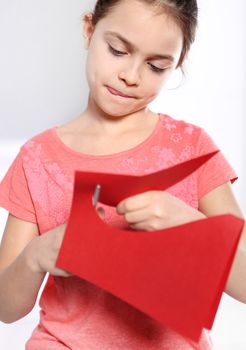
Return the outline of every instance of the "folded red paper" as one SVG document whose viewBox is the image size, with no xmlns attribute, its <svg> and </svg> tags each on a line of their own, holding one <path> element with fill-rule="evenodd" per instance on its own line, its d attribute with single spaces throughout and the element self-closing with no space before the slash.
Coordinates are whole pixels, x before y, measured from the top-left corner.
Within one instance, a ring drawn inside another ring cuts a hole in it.
<svg viewBox="0 0 246 350">
<path fill-rule="evenodd" d="M 123 230 L 110 226 L 100 219 L 92 205 L 92 197 L 96 184 L 100 183 L 102 190 L 102 195 L 99 200 L 107 204 L 115 205 L 122 199 L 147 190 L 163 190 L 183 179 L 194 171 L 217 152 L 207 154 L 153 174 L 138 177 L 134 176 L 81 172 L 76 172 L 73 200 L 70 216 L 61 249 L 57 261 L 57 266 L 93 283 L 125 301 L 168 327 L 172 328 L 184 336 L 197 341 L 203 328 L 211 329 L 233 260 L 236 249 L 243 227 L 244 221 L 232 215 L 223 215 L 208 218 L 166 229 L 152 232 L 127 230 Z"/>
<path fill-rule="evenodd" d="M 215 151 L 178 164 L 169 168 L 142 176 L 126 175 L 102 173 L 90 172 L 76 172 L 75 183 L 76 189 L 79 189 L 82 185 L 82 191 L 94 192 L 96 184 L 101 184 L 100 202 L 112 206 L 116 206 L 121 200 L 139 193 L 151 190 L 164 190 L 181 181 L 219 152 Z"/>
</svg>

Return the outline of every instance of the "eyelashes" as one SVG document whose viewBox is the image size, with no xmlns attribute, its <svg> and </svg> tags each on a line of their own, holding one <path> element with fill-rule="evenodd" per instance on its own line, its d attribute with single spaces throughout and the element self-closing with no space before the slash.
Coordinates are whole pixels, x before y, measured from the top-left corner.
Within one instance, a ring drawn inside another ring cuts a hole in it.
<svg viewBox="0 0 246 350">
<path fill-rule="evenodd" d="M 124 52 L 119 51 L 115 49 L 111 46 L 109 44 L 109 49 L 111 53 L 112 53 L 116 56 L 121 56 L 125 54 Z"/>
<path fill-rule="evenodd" d="M 125 52 L 119 51 L 115 49 L 110 45 L 108 43 L 108 48 L 110 52 L 111 53 L 115 56 L 122 56 L 126 54 Z M 152 71 L 159 74 L 164 73 L 165 70 L 166 72 L 166 69 L 162 69 L 157 67 L 150 63 L 149 62 L 149 66 L 150 66 Z"/>
</svg>

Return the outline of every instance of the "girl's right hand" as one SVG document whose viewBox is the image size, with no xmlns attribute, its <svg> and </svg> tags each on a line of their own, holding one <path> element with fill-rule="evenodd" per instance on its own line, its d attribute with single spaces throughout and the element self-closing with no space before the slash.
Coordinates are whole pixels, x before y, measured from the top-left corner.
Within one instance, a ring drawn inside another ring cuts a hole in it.
<svg viewBox="0 0 246 350">
<path fill-rule="evenodd" d="M 33 239 L 26 248 L 27 249 L 26 253 L 28 256 L 28 260 L 30 268 L 34 271 L 38 273 L 45 273 L 47 272 L 55 276 L 68 277 L 72 275 L 67 272 L 56 267 L 55 266 L 58 255 L 62 242 L 67 224 L 63 224 Z"/>
<path fill-rule="evenodd" d="M 60 269 L 55 266 L 59 251 L 61 247 L 62 242 L 66 228 L 66 224 L 63 224 L 41 235 L 36 237 L 30 242 L 26 248 L 27 250 L 26 252 L 28 256 L 29 265 L 32 270 L 39 273 L 45 273 L 47 272 L 54 276 L 69 277 L 73 275 L 66 271 Z M 105 215 L 105 211 L 102 207 L 98 207 L 97 212 L 101 219 L 104 219 Z"/>
</svg>

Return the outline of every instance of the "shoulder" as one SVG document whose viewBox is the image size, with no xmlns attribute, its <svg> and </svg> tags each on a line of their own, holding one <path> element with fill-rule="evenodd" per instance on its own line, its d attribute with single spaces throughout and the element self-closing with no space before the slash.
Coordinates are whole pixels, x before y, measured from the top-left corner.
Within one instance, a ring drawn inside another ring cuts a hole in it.
<svg viewBox="0 0 246 350">
<path fill-rule="evenodd" d="M 201 133 L 202 129 L 202 128 L 197 125 L 191 123 L 186 121 L 183 119 L 177 119 L 167 114 L 160 113 L 161 119 L 161 123 L 162 127 L 165 127 L 168 131 L 173 132 L 177 131 L 180 132 L 184 133 L 188 135 L 194 135 L 194 133 L 198 134 Z"/>
<path fill-rule="evenodd" d="M 171 144 L 175 147 L 181 146 L 182 148 L 186 144 L 192 145 L 193 150 L 194 148 L 194 153 L 202 153 L 204 148 L 216 148 L 216 146 L 212 139 L 205 129 L 195 124 L 188 122 L 183 119 L 177 119 L 167 114 L 160 113 L 160 128 L 165 131 L 165 135 L 170 144 Z"/>
<path fill-rule="evenodd" d="M 21 148 L 25 150 L 29 148 L 33 144 L 41 144 L 45 143 L 46 145 L 47 141 L 49 144 L 51 140 L 51 138 L 55 130 L 55 127 L 51 127 L 35 135 L 30 138 L 23 144 Z"/>
<path fill-rule="evenodd" d="M 23 143 L 16 158 L 19 164 L 27 176 L 34 173 L 44 173 L 47 167 L 57 163 L 63 154 L 61 151 L 59 142 L 56 139 L 56 135 L 55 128 L 57 127 L 52 127 L 41 132 L 35 135 Z"/>
<path fill-rule="evenodd" d="M 26 141 L 20 148 L 20 155 L 24 157 L 28 155 L 31 156 L 31 155 L 36 156 L 43 154 L 43 153 L 48 154 L 58 147 L 55 144 L 55 128 L 57 127 L 52 127 L 50 128 L 45 130 L 35 135 Z"/>
</svg>

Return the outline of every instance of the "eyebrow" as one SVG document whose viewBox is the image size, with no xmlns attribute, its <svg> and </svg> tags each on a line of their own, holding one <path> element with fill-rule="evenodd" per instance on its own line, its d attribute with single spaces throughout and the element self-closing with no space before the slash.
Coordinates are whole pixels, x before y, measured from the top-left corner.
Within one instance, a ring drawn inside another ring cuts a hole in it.
<svg viewBox="0 0 246 350">
<path fill-rule="evenodd" d="M 113 36 L 117 38 L 125 44 L 128 49 L 131 49 L 135 51 L 138 51 L 137 47 L 133 44 L 130 42 L 120 34 L 112 31 L 106 31 L 105 34 L 105 36 L 109 36 L 107 35 Z M 157 59 L 165 59 L 169 60 L 173 62 L 174 61 L 174 57 L 170 55 L 156 54 L 151 54 L 151 57 Z"/>
</svg>

